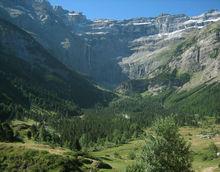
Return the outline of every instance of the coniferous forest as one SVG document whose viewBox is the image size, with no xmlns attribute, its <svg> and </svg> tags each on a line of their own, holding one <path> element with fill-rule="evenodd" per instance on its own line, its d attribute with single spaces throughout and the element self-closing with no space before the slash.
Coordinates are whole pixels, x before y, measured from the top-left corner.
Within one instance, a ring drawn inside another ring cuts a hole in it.
<svg viewBox="0 0 220 172">
<path fill-rule="evenodd" d="M 88 171 L 144 172 L 190 172 L 194 171 L 211 172 L 217 172 L 220 168 L 220 81 L 219 77 L 220 71 L 220 14 L 219 10 L 210 10 L 198 16 L 189 16 L 185 14 L 162 14 L 156 17 L 143 17 L 121 20 L 102 19 L 98 20 L 88 19 L 83 13 L 65 10 L 60 6 L 56 6 L 47 0 L 32 0 L 28 1 L 6 0 L 1 0 L 0 5 L 0 171 L 71 171 L 75 172 Z"/>
</svg>

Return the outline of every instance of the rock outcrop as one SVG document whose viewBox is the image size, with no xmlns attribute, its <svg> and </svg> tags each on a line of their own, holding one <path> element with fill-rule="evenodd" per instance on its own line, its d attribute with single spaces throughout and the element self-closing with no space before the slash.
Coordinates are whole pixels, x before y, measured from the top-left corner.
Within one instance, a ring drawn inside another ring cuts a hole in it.
<svg viewBox="0 0 220 172">
<path fill-rule="evenodd" d="M 193 60 L 192 64 L 195 64 L 195 70 L 201 70 L 204 66 L 204 47 L 199 44 L 197 50 L 194 46 L 193 53 L 185 52 L 184 62 L 169 62 L 174 57 L 169 49 L 174 49 L 175 45 L 180 43 L 194 32 L 199 31 L 211 23 L 216 22 L 220 20 L 220 12 L 216 10 L 212 10 L 198 16 L 191 17 L 183 14 L 178 15 L 162 14 L 157 17 L 143 18 L 145 17 L 126 20 L 115 20 L 101 19 L 92 21 L 88 19 L 82 13 L 66 10 L 59 6 L 54 7 L 46 0 L 2 0 L 0 3 L 0 17 L 6 19 L 27 31 L 51 53 L 63 63 L 70 68 L 78 71 L 89 76 L 99 83 L 108 87 L 113 88 L 122 82 L 131 79 L 139 79 L 153 77 L 159 70 L 163 66 L 168 64 L 183 65 L 191 64 L 190 59 L 187 63 L 187 58 L 192 59 L 191 56 L 195 57 L 195 63 Z M 219 32 L 218 35 L 216 39 L 219 39 Z"/>
</svg>

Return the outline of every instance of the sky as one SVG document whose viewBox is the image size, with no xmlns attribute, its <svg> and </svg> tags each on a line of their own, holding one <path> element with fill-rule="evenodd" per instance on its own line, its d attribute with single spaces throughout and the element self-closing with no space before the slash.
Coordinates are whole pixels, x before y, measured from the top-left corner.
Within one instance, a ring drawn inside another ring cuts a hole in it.
<svg viewBox="0 0 220 172">
<path fill-rule="evenodd" d="M 139 17 L 152 17 L 160 15 L 161 13 L 180 14 L 186 14 L 190 16 L 197 15 L 202 13 L 211 9 L 220 9 L 220 0 L 49 0 L 52 5 L 61 5 L 65 9 L 67 9 L 71 11 L 75 11 L 82 12 L 90 19 L 97 19 L 101 18 L 110 19 L 119 19 L 119 20 L 132 18 Z"/>
</svg>

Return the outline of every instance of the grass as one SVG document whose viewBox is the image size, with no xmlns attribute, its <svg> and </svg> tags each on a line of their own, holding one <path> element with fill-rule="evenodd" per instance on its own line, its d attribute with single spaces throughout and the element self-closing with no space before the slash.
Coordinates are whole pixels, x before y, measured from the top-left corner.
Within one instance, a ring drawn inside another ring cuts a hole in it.
<svg viewBox="0 0 220 172">
<path fill-rule="evenodd" d="M 39 148 L 39 146 L 36 150 L 36 145 L 30 145 L 29 144 L 30 148 L 19 144 L 17 143 L 0 143 L 0 171 L 55 171 L 60 171 L 64 170 L 81 171 L 80 166 L 81 168 L 81 165 L 79 161 L 73 156 L 62 156 L 48 151 L 49 149 L 45 147 L 45 149 Z"/>
<path fill-rule="evenodd" d="M 100 170 L 103 171 L 107 171 L 120 172 L 124 172 L 126 169 L 127 165 L 134 163 L 135 161 L 130 159 L 129 157 L 129 153 L 134 150 L 136 154 L 140 154 L 142 148 L 145 143 L 145 141 L 143 140 L 134 140 L 136 141 L 131 141 L 130 143 L 122 145 L 117 147 L 107 148 L 107 149 L 91 153 L 92 156 L 100 158 L 100 159 L 109 164 L 113 167 L 112 168 L 111 170 Z"/>
<path fill-rule="evenodd" d="M 9 146 L 14 148 L 15 149 L 21 149 L 19 148 L 26 149 L 30 149 L 38 151 L 46 151 L 51 154 L 58 155 L 63 155 L 67 154 L 71 152 L 69 149 L 67 149 L 60 147 L 55 147 L 43 144 L 38 143 L 31 140 L 28 141 L 24 143 L 18 142 L 14 143 L 10 143 L 0 142 L 0 146 Z"/>
<path fill-rule="evenodd" d="M 206 168 L 213 167 L 214 171 L 212 172 L 219 172 L 220 168 L 218 168 L 218 166 L 220 162 L 220 158 L 219 158 L 212 160 L 208 160 L 204 161 L 202 158 L 204 154 L 206 154 L 209 144 L 213 142 L 218 146 L 218 147 L 220 151 L 220 136 L 216 136 L 211 139 L 207 139 L 203 138 L 200 137 L 201 132 L 205 131 L 210 132 L 211 128 L 211 127 L 192 128 L 194 127 L 182 127 L 180 130 L 181 134 L 183 135 L 185 139 L 191 143 L 191 147 L 193 152 L 194 152 L 193 161 L 193 169 L 197 172 L 203 172 Z M 128 165 L 130 165 L 135 162 L 134 160 L 130 160 L 129 157 L 129 153 L 134 150 L 136 154 L 139 155 L 146 141 L 142 140 L 134 140 L 136 141 L 131 141 L 130 143 L 119 146 L 118 147 L 108 148 L 107 149 L 95 152 L 91 152 L 92 156 L 97 157 L 101 159 L 105 162 L 111 165 L 114 168 L 111 170 L 100 170 L 106 172 L 110 171 L 117 172 L 125 172 Z M 220 125 L 216 125 L 215 124 L 214 129 L 220 131 Z"/>
<path fill-rule="evenodd" d="M 218 146 L 219 150 L 220 148 L 220 136 L 216 136 L 211 139 L 207 139 L 203 138 L 200 137 L 201 132 L 206 131 L 210 132 L 210 129 L 199 128 L 185 127 L 183 128 L 181 128 L 181 132 L 184 137 L 189 141 L 191 142 L 191 147 L 193 152 L 195 152 L 193 163 L 193 169 L 197 172 L 199 172 L 209 167 L 218 167 L 218 166 L 220 162 L 220 158 L 219 158 L 212 160 L 208 160 L 204 161 L 202 157 L 203 157 L 204 154 L 206 154 L 208 146 L 213 142 L 214 143 Z M 216 126 L 215 129 L 219 130 L 220 128 L 220 126 Z M 216 169 L 216 170 L 220 170 L 220 169 Z"/>
<path fill-rule="evenodd" d="M 52 163 L 50 162 L 55 160 L 55 164 L 49 168 L 53 171 L 58 171 L 62 168 L 64 168 L 62 164 L 69 163 L 68 160 L 73 158 L 73 163 L 70 163 L 71 169 L 80 166 L 76 160 L 75 153 L 68 149 L 60 147 L 51 146 L 44 144 L 36 142 L 32 140 L 27 139 L 25 133 L 23 138 L 24 142 L 8 143 L 0 142 L 0 169 L 11 170 L 18 168 L 20 171 L 24 170 L 25 163 L 28 164 L 28 170 L 32 171 L 37 168 L 41 165 L 43 169 L 46 169 L 47 165 L 43 162 Z M 212 168 L 212 172 L 220 172 L 220 168 L 217 167 L 220 163 L 220 158 L 215 159 L 211 160 L 203 160 L 204 155 L 208 153 L 208 147 L 213 141 L 218 147 L 220 153 L 220 135 L 217 135 L 210 139 L 206 138 L 201 138 L 201 133 L 207 133 L 220 131 L 220 125 L 214 125 L 214 118 L 207 118 L 204 123 L 201 124 L 201 127 L 197 128 L 191 127 L 184 127 L 180 128 L 180 132 L 187 141 L 191 143 L 191 148 L 193 152 L 193 169 L 197 172 L 206 172 L 207 168 Z M 89 153 L 89 159 L 93 162 L 97 160 L 109 164 L 113 169 L 99 169 L 99 171 L 104 172 L 125 172 L 127 166 L 136 162 L 130 158 L 131 153 L 135 153 L 136 157 L 140 155 L 143 147 L 147 141 L 139 139 L 140 140 L 134 140 L 126 144 L 121 145 L 116 147 L 107 148 L 103 150 L 92 152 Z M 12 125 L 16 128 L 17 126 L 25 124 L 30 126 L 35 123 L 35 121 L 29 120 L 22 121 L 16 120 L 17 121 L 12 121 Z M 80 168 L 85 169 L 91 168 L 93 164 L 81 164 Z M 22 129 L 20 133 L 24 132 L 29 129 Z M 86 157 L 81 157 L 82 160 L 87 158 Z"/>
</svg>

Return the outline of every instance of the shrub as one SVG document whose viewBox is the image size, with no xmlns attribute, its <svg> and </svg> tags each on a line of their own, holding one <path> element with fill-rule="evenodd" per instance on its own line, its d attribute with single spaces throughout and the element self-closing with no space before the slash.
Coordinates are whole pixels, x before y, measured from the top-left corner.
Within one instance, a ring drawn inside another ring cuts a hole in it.
<svg viewBox="0 0 220 172">
<path fill-rule="evenodd" d="M 136 157 L 136 155 L 134 151 L 130 151 L 128 155 L 129 159 L 134 160 Z"/>
<path fill-rule="evenodd" d="M 164 119 L 160 119 L 156 121 L 153 127 L 154 132 L 155 134 L 149 136 L 149 142 L 147 143 L 142 156 L 144 167 L 145 165 L 146 171 L 153 172 L 160 172 L 167 171 L 171 172 L 182 171 L 184 168 L 184 172 L 191 172 L 192 170 L 191 161 L 192 161 L 191 157 L 190 146 L 183 138 L 180 134 L 179 131 L 178 127 L 173 117 L 172 116 Z"/>
</svg>

